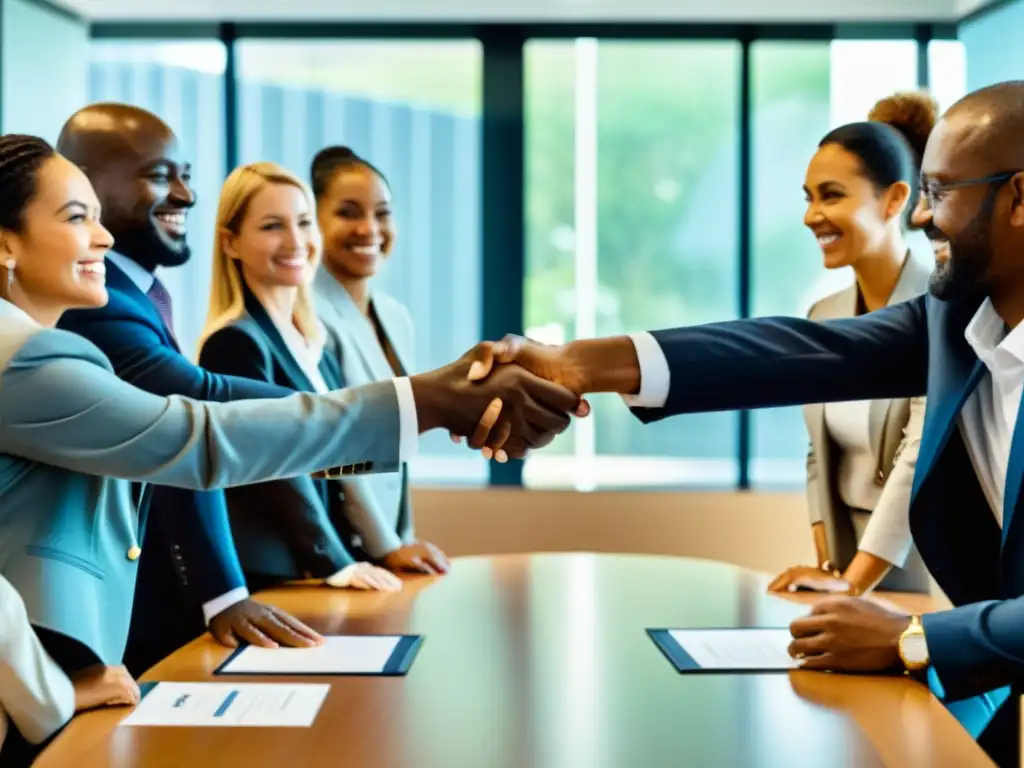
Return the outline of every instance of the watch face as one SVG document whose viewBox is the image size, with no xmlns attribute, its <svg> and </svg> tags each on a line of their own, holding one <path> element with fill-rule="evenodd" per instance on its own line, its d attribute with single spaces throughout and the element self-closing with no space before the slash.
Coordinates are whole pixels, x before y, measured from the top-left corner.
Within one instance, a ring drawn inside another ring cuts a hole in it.
<svg viewBox="0 0 1024 768">
<path fill-rule="evenodd" d="M 913 664 L 924 664 L 928 662 L 929 656 L 926 641 L 923 634 L 910 634 L 902 638 L 901 645 L 901 651 L 907 662 Z"/>
</svg>

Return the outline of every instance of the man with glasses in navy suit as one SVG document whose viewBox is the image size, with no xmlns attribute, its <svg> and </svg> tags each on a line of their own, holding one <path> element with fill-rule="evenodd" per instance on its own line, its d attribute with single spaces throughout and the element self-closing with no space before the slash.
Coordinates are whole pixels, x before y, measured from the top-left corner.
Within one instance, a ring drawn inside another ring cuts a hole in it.
<svg viewBox="0 0 1024 768">
<path fill-rule="evenodd" d="M 857 597 L 838 597 L 816 603 L 810 615 L 793 622 L 791 652 L 804 668 L 854 672 L 906 672 L 928 683 L 1001 766 L 1018 766 L 1019 698 L 1024 688 L 1024 409 L 1020 409 L 1024 374 L 1024 81 L 997 84 L 968 95 L 945 114 L 931 134 L 922 162 L 921 195 L 913 218 L 933 244 L 937 264 L 928 295 L 857 317 L 820 323 L 794 318 L 761 318 L 545 347 L 513 337 L 493 347 L 493 362 L 515 362 L 578 393 L 615 392 L 628 396 L 635 413 L 645 423 L 684 413 L 927 395 L 927 408 L 916 467 L 910 512 L 912 535 L 929 571 L 955 607 L 922 616 L 909 616 Z"/>
</svg>

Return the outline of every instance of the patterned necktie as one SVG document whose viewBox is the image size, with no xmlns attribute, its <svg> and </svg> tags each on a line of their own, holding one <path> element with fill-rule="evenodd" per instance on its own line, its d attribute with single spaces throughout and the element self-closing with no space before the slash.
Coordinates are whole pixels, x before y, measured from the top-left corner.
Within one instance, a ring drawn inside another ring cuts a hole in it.
<svg viewBox="0 0 1024 768">
<path fill-rule="evenodd" d="M 159 279 L 155 278 L 153 283 L 147 292 L 147 295 L 153 303 L 157 310 L 167 330 L 173 339 L 174 334 L 171 296 L 165 287 Z"/>
</svg>

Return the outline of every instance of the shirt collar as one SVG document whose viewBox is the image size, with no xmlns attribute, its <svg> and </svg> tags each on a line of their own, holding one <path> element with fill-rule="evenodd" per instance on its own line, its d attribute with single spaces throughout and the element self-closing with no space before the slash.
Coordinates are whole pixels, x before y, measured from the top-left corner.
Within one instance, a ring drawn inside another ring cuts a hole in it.
<svg viewBox="0 0 1024 768">
<path fill-rule="evenodd" d="M 107 258 L 119 269 L 126 275 L 129 279 L 143 294 L 147 294 L 154 283 L 156 278 L 153 274 L 128 257 L 111 250 L 107 254 Z"/>
<path fill-rule="evenodd" d="M 965 330 L 965 339 L 982 362 L 989 359 L 998 351 L 1007 353 L 1020 362 L 1024 362 L 1024 323 L 1008 332 L 1005 323 L 995 310 L 990 300 L 986 298 L 977 311 Z"/>
</svg>

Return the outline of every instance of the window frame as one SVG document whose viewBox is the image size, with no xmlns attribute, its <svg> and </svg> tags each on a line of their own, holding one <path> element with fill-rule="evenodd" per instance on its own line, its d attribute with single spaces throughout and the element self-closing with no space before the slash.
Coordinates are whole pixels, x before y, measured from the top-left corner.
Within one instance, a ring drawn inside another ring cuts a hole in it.
<svg viewBox="0 0 1024 768">
<path fill-rule="evenodd" d="M 594 37 L 601 39 L 679 41 L 734 40 L 741 44 L 739 120 L 739 233 L 737 294 L 740 317 L 750 317 L 752 300 L 752 201 L 746 191 L 751 189 L 752 100 L 751 45 L 759 40 L 804 41 L 913 39 L 917 43 L 919 87 L 929 87 L 929 42 L 957 38 L 957 25 L 948 23 L 758 24 L 630 23 L 546 23 L 524 24 L 496 23 L 324 23 L 283 21 L 231 23 L 150 22 L 93 22 L 89 35 L 94 40 L 129 39 L 220 40 L 227 50 L 224 78 L 225 175 L 238 164 L 238 79 L 235 44 L 241 39 L 336 40 L 385 39 L 389 40 L 477 38 L 483 49 L 482 98 L 482 167 L 481 236 L 484 243 L 482 271 L 483 293 L 481 338 L 496 339 L 511 331 L 524 330 L 525 239 L 524 46 L 528 39 Z M 738 490 L 749 490 L 752 442 L 750 411 L 742 411 L 738 420 Z M 489 463 L 489 486 L 523 486 L 523 462 L 513 461 L 503 464 Z M 485 291 L 492 285 L 503 285 L 503 291 Z"/>
</svg>

